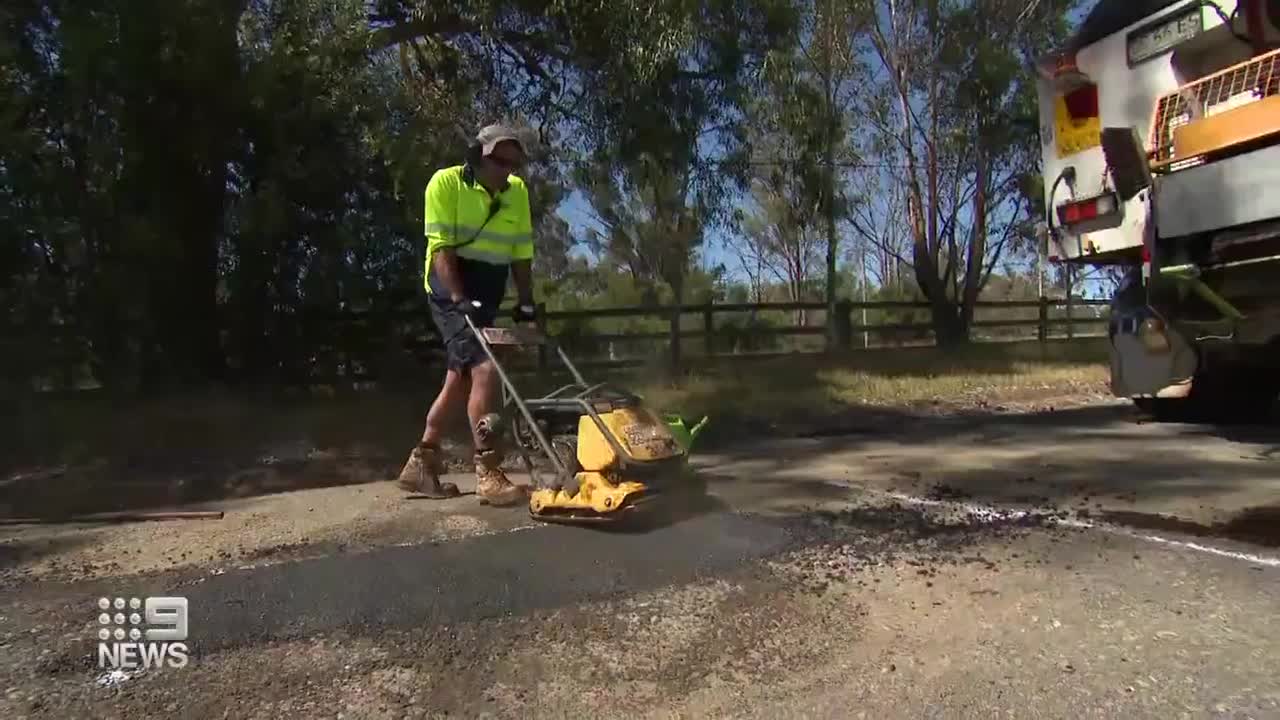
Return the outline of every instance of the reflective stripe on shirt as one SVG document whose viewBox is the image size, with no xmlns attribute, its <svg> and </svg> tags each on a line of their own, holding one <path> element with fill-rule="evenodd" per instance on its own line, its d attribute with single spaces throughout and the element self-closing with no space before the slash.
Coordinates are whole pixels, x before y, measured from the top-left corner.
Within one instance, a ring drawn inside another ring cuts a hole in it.
<svg viewBox="0 0 1280 720">
<path fill-rule="evenodd" d="M 478 241 L 482 240 L 515 246 L 525 243 L 531 242 L 531 235 L 527 233 L 508 234 L 477 228 L 476 226 L 459 224 L 456 227 L 442 223 L 429 223 L 426 228 L 428 235 L 435 234 L 446 236 L 452 236 L 456 233 L 461 243 L 473 237 Z"/>
</svg>

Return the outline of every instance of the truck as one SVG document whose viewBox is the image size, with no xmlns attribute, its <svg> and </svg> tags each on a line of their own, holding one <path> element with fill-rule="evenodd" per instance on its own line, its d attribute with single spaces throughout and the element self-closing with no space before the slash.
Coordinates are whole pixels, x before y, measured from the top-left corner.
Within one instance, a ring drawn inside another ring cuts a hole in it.
<svg viewBox="0 0 1280 720">
<path fill-rule="evenodd" d="M 1109 300 L 1108 341 L 1111 392 L 1154 416 L 1174 420 L 1258 422 L 1273 413 L 1280 383 L 1280 0 L 1099 0 L 1064 45 L 1036 61 L 1044 196 L 1045 249 L 1051 262 L 1112 267 L 1122 279 Z"/>
</svg>

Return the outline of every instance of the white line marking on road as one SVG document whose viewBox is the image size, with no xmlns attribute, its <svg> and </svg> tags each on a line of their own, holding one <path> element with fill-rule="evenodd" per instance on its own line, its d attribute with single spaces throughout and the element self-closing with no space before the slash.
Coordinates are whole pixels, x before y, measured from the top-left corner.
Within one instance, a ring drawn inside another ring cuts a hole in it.
<svg viewBox="0 0 1280 720">
<path fill-rule="evenodd" d="M 1121 534 L 1156 543 L 1176 546 L 1205 553 L 1265 566 L 1270 567 L 1280 567 L 1280 558 L 1231 551 L 1186 541 L 1181 541 L 1148 534 L 1138 533 L 1125 528 L 1108 525 L 1099 524 L 1087 526 L 1116 534 Z"/>
<path fill-rule="evenodd" d="M 1232 551 L 1187 541 L 1183 541 L 1135 531 L 1118 525 L 1058 517 L 1056 513 L 1048 513 L 1014 509 L 1004 510 L 967 503 L 923 498 L 892 491 L 885 491 L 869 488 L 863 488 L 866 492 L 883 496 L 911 505 L 963 511 L 981 522 L 987 523 L 1020 519 L 1031 516 L 1052 518 L 1056 524 L 1083 529 L 1091 529 L 1130 537 L 1160 544 L 1178 547 L 1204 553 L 1270 567 L 1280 567 L 1280 558 Z"/>
</svg>

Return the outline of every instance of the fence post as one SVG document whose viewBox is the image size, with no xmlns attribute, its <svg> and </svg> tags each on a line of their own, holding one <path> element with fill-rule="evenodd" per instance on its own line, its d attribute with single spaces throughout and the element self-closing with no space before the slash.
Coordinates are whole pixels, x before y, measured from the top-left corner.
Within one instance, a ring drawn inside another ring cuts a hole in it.
<svg viewBox="0 0 1280 720">
<path fill-rule="evenodd" d="M 835 305 L 835 315 L 828 320 L 833 324 L 835 347 L 840 350 L 849 350 L 852 346 L 852 332 L 851 315 L 854 303 L 847 299 L 841 299 Z"/>
<path fill-rule="evenodd" d="M 1039 299 L 1037 336 L 1039 342 L 1042 346 L 1047 343 L 1048 335 L 1048 317 L 1049 303 L 1047 297 L 1041 296 Z"/>
<path fill-rule="evenodd" d="M 708 300 L 703 309 L 703 318 L 705 345 L 705 353 L 708 358 L 714 357 L 715 349 L 714 307 L 712 302 Z"/>
<path fill-rule="evenodd" d="M 1069 288 L 1066 298 L 1065 312 L 1066 314 L 1066 331 L 1068 340 L 1074 340 L 1074 334 L 1073 311 L 1072 313 L 1073 303 L 1072 294 Z"/>
<path fill-rule="evenodd" d="M 537 367 L 539 377 L 542 378 L 546 375 L 549 365 L 548 349 L 545 344 L 540 343 L 537 350 L 538 354 Z M 545 337 L 547 334 L 546 303 L 538 303 L 536 307 L 536 314 L 535 321 L 538 332 Z"/>
<path fill-rule="evenodd" d="M 679 374 L 681 361 L 680 334 L 681 326 L 681 306 L 678 303 L 671 308 L 670 319 L 670 353 L 671 373 L 674 377 Z"/>
</svg>

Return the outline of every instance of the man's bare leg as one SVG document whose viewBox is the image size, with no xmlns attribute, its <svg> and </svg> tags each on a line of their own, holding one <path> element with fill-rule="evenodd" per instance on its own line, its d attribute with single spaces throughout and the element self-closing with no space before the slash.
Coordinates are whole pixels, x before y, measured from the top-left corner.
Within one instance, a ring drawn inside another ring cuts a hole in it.
<svg viewBox="0 0 1280 720">
<path fill-rule="evenodd" d="M 468 414 L 471 424 L 474 446 L 476 450 L 475 461 L 477 480 L 477 493 L 482 503 L 497 505 L 512 505 L 526 499 L 523 488 L 512 484 L 500 468 L 504 453 L 494 438 L 485 437 L 481 422 L 484 417 L 494 411 L 500 378 L 492 362 L 487 360 L 471 369 L 471 386 L 468 401 Z"/>
<path fill-rule="evenodd" d="M 493 411 L 500 378 L 495 370 L 492 362 L 487 360 L 471 369 L 471 383 L 470 390 L 467 400 L 467 413 L 471 423 L 471 429 L 474 446 L 478 450 L 483 449 L 485 445 L 485 440 L 481 435 L 478 428 L 479 422 L 485 415 Z"/>
<path fill-rule="evenodd" d="M 470 384 L 469 379 L 456 370 L 451 369 L 447 371 L 444 383 L 428 412 L 421 443 L 425 445 L 438 447 L 450 420 L 461 407 L 465 405 Z"/>
<path fill-rule="evenodd" d="M 449 419 L 465 401 L 469 383 L 467 378 L 457 371 L 449 369 L 443 385 L 429 409 L 422 437 L 417 447 L 413 449 L 398 478 L 398 484 L 403 490 L 421 493 L 434 497 L 454 497 L 460 493 L 454 483 L 440 483 L 439 477 L 443 472 L 440 443 Z"/>
</svg>

